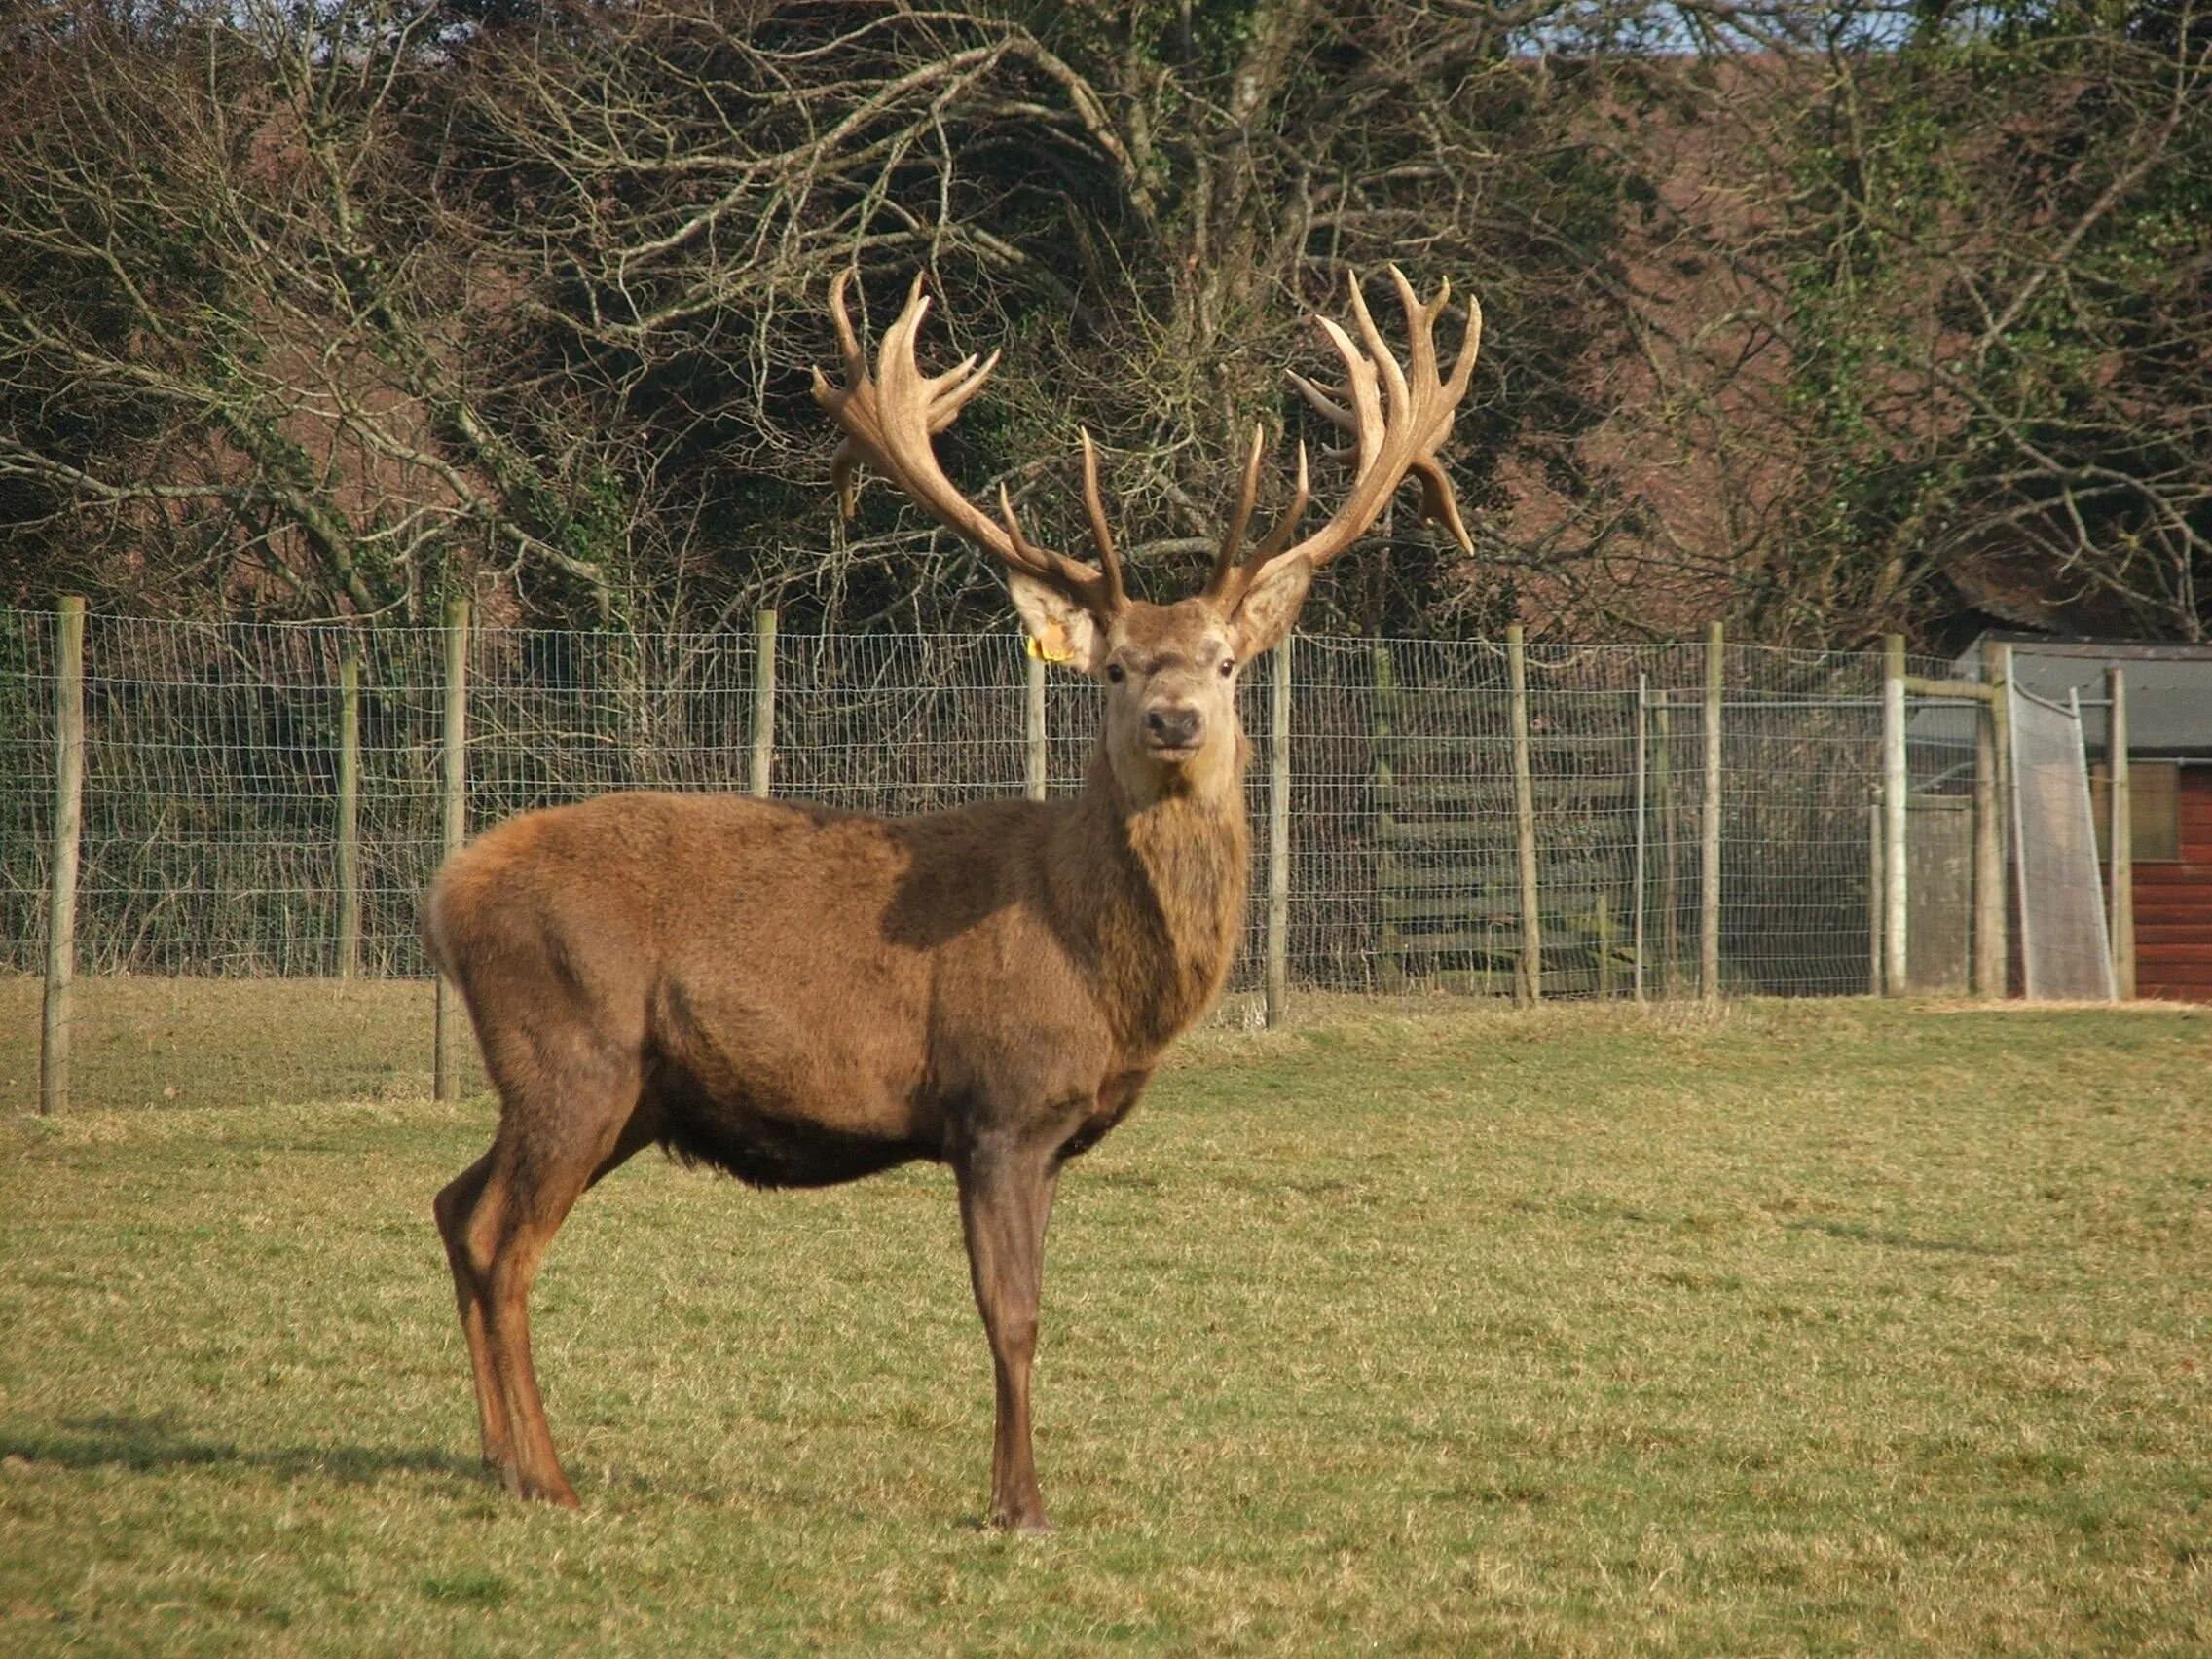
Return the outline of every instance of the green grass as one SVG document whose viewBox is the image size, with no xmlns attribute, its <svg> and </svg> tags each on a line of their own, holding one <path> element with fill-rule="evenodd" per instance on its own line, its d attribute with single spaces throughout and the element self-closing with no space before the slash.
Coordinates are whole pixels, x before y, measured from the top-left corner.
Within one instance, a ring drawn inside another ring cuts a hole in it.
<svg viewBox="0 0 2212 1659">
<path fill-rule="evenodd" d="M 826 1194 L 760 1195 L 646 1156 L 585 1200 L 557 1244 L 536 1297 L 539 1371 L 583 1515 L 514 1505 L 475 1466 L 465 1360 L 426 1200 L 487 1139 L 489 1108 L 402 1098 L 269 1105 L 257 1050 L 233 1045 L 238 1105 L 193 1057 L 190 988 L 176 991 L 172 1103 L 0 1125 L 0 1651 L 1050 1650 L 2200 1650 L 2212 1642 L 2212 1018 L 2185 1013 L 1981 1012 L 1846 1003 L 1338 1019 L 1279 1035 L 1198 1037 L 1128 1124 L 1069 1174 L 1055 1219 L 1039 1370 L 1039 1456 L 1058 1533 L 1015 1540 L 981 1531 L 991 1391 L 944 1173 L 917 1168 Z M 312 1047 L 325 1004 L 263 985 L 264 1022 Z M 21 1063 L 19 1032 L 1 1026 L 0 1072 Z"/>
<path fill-rule="evenodd" d="M 97 977 L 78 979 L 72 993 L 70 1096 L 79 1105 L 113 1107 L 268 1103 L 323 1099 L 411 1097 L 429 1092 L 434 1020 L 432 986 L 425 980 L 289 980 Z M 0 1113 L 32 1112 L 37 1102 L 42 983 L 26 976 L 0 976 Z M 487 1087 L 472 1045 L 465 1042 L 465 1082 L 477 1090 Z"/>
</svg>

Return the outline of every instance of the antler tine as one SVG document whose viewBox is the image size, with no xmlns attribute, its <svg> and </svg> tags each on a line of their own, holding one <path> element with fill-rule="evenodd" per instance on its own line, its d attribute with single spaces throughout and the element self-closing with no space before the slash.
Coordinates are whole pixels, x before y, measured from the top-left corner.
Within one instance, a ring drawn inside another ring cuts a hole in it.
<svg viewBox="0 0 2212 1659">
<path fill-rule="evenodd" d="M 1426 521 L 1444 524 L 1463 552 L 1473 552 L 1473 542 L 1462 519 L 1449 479 L 1430 454 L 1414 461 L 1410 470 L 1419 480 L 1422 493 L 1422 516 Z M 1460 352 L 1442 390 L 1449 403 L 1455 406 L 1467 389 L 1479 352 L 1484 320 L 1479 302 L 1471 296 L 1468 301 L 1468 322 Z M 1450 284 L 1446 280 L 1427 313 L 1431 323 L 1449 298 Z M 1432 345 L 1428 354 L 1433 374 L 1434 357 Z"/>
<path fill-rule="evenodd" d="M 1360 283 L 1354 275 L 1348 282 L 1350 300 L 1370 371 L 1379 373 L 1382 387 L 1387 398 L 1387 417 L 1402 421 L 1411 413 L 1412 397 L 1404 372 L 1383 341 L 1366 304 Z M 1418 301 L 1408 301 L 1406 308 L 1409 335 L 1418 338 L 1424 320 Z M 1410 287 L 1403 290 L 1410 296 Z"/>
<path fill-rule="evenodd" d="M 1436 360 L 1433 338 L 1433 325 L 1450 296 L 1450 283 L 1448 277 L 1442 282 L 1436 300 L 1429 306 L 1423 306 L 1404 273 L 1393 262 L 1386 269 L 1399 297 L 1402 310 L 1409 320 L 1409 377 L 1413 384 L 1425 384 L 1436 377 Z"/>
<path fill-rule="evenodd" d="M 1079 427 L 1084 466 L 1085 504 L 1108 591 L 1115 605 L 1124 604 L 1126 597 L 1120 561 L 1100 494 L 1098 466 L 1095 449 L 1087 428 Z"/>
<path fill-rule="evenodd" d="M 833 326 L 840 346 L 848 386 L 858 387 L 866 381 L 866 358 L 846 308 L 845 293 L 853 275 L 851 268 L 841 269 L 832 278 L 829 298 Z M 856 471 L 863 457 L 853 438 L 848 435 L 831 456 L 831 481 L 842 517 L 849 519 L 857 513 L 858 490 Z M 826 409 L 833 392 L 818 367 L 812 371 L 814 396 Z"/>
<path fill-rule="evenodd" d="M 1027 568 L 1034 569 L 1039 561 L 1039 550 L 1029 543 L 1021 528 L 1007 486 L 1002 481 L 998 490 L 1000 517 L 1017 558 Z"/>
<path fill-rule="evenodd" d="M 1032 544 L 1021 533 L 1002 490 L 1003 525 L 994 521 L 952 484 L 939 463 L 930 440 L 950 426 L 962 408 L 979 391 L 1000 360 L 997 351 L 979 362 L 974 355 L 936 377 L 924 376 L 916 360 L 915 340 L 933 303 L 920 275 L 915 277 L 903 311 L 884 334 L 873 376 L 844 304 L 852 273 L 848 268 L 832 279 L 830 295 L 831 316 L 844 359 L 844 386 L 832 386 L 818 368 L 813 375 L 813 395 L 846 434 L 832 460 L 831 472 L 847 517 L 855 510 L 855 468 L 865 461 L 946 527 L 1013 568 L 1051 585 L 1104 617 L 1125 603 L 1111 544 L 1101 544 L 1105 569 L 1093 569 L 1053 550 Z"/>
<path fill-rule="evenodd" d="M 1213 571 L 1205 591 L 1211 596 L 1224 591 L 1236 565 L 1237 557 L 1257 499 L 1265 452 L 1265 427 L 1256 424 L 1237 499 L 1218 549 Z"/>
<path fill-rule="evenodd" d="M 1310 498 L 1307 445 L 1302 440 L 1299 445 L 1296 483 L 1293 498 L 1265 540 L 1256 547 L 1245 561 L 1245 568 L 1254 574 L 1283 550 L 1303 516 Z"/>
<path fill-rule="evenodd" d="M 1328 317 L 1316 317 L 1316 321 L 1346 366 L 1346 378 L 1343 395 L 1348 407 L 1329 418 L 1353 436 L 1353 449 L 1363 472 L 1374 458 L 1386 426 L 1376 364 L 1355 346 L 1340 325 Z M 1377 338 L 1377 350 L 1386 361 L 1390 359 Z M 1366 327 L 1372 333 L 1371 319 Z"/>
<path fill-rule="evenodd" d="M 1002 351 L 995 350 L 979 361 L 973 353 L 953 369 L 924 382 L 930 397 L 929 430 L 932 436 L 938 435 L 950 426 L 966 404 L 984 387 L 1000 361 Z"/>
<path fill-rule="evenodd" d="M 1229 535 L 1223 541 L 1212 578 L 1204 591 L 1205 596 L 1233 609 L 1261 570 L 1282 552 L 1303 516 L 1310 497 L 1308 448 L 1303 440 L 1298 444 L 1296 485 L 1293 499 L 1264 538 L 1236 559 L 1235 550 L 1241 540 L 1256 493 L 1262 451 L 1258 433 L 1246 474 L 1244 491 Z"/>
<path fill-rule="evenodd" d="M 1346 394 L 1339 388 L 1322 387 L 1294 371 L 1287 371 L 1287 375 L 1313 410 L 1341 430 L 1355 433 L 1353 443 L 1322 450 L 1323 455 L 1333 460 L 1355 460 L 1359 453 L 1356 439 L 1357 424 L 1352 412 L 1338 401 Z"/>
<path fill-rule="evenodd" d="M 1471 295 L 1467 302 L 1468 319 L 1459 356 L 1445 388 L 1447 393 L 1455 402 L 1462 396 L 1469 384 L 1483 339 L 1484 314 L 1478 299 Z"/>
<path fill-rule="evenodd" d="M 857 384 L 866 377 L 866 357 L 846 308 L 845 295 L 854 275 L 851 267 L 839 270 L 832 278 L 829 299 L 834 328 L 838 338 L 848 383 Z M 815 370 L 817 385 L 822 384 L 820 370 Z"/>
</svg>

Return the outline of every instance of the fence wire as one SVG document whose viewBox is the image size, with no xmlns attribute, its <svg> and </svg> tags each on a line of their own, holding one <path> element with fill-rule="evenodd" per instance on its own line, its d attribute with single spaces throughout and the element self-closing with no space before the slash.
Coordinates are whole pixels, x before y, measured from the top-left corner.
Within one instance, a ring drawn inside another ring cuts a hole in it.
<svg viewBox="0 0 2212 1659">
<path fill-rule="evenodd" d="M 359 976 L 398 980 L 425 974 L 414 907 L 440 857 L 444 631 L 177 622 L 91 616 L 86 631 L 87 784 L 77 932 L 84 976 L 324 977 L 340 972 L 340 664 L 358 657 Z M 1523 957 L 1515 693 L 1503 645 L 1297 637 L 1291 650 L 1287 965 L 1293 988 L 1387 994 L 1511 994 Z M 1522 701 L 1545 996 L 1691 995 L 1700 988 L 1707 712 L 1703 646 L 1528 646 Z M 1719 972 L 1724 993 L 1836 994 L 1869 990 L 1876 903 L 1870 839 L 1880 786 L 1880 658 L 1727 646 L 1720 719 Z M 467 817 L 471 830 L 531 808 L 623 789 L 745 790 L 753 762 L 758 649 L 751 633 L 649 637 L 478 627 L 467 637 Z M 966 636 L 788 635 L 774 643 L 772 793 L 900 815 L 1022 791 L 1028 767 L 1027 661 L 1010 631 Z M 42 970 L 51 814 L 55 620 L 46 612 L 0 612 L 0 970 Z M 1916 835 L 1947 845 L 1944 812 L 1972 793 L 1972 709 L 1915 701 L 1907 731 Z M 1963 982 L 1972 893 L 1943 857 L 1914 858 L 1915 983 Z M 1264 960 L 1272 656 L 1243 677 L 1255 862 L 1247 944 L 1232 985 L 1257 989 Z M 1094 746 L 1101 699 L 1092 683 L 1054 672 L 1046 691 L 1045 774 L 1051 795 L 1079 790 Z"/>
</svg>

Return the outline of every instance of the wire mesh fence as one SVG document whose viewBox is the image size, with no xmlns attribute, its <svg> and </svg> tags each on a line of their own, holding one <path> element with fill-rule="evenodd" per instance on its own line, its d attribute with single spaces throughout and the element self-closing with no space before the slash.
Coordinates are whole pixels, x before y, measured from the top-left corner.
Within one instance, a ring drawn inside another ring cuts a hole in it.
<svg viewBox="0 0 2212 1659">
<path fill-rule="evenodd" d="M 1881 657 L 1728 645 L 1714 700 L 1703 645 L 1528 646 L 1519 659 L 1502 644 L 1300 637 L 1290 648 L 1287 907 L 1282 950 L 1291 988 L 1401 996 L 1525 993 L 1532 971 L 1546 996 L 1678 996 L 1701 992 L 1711 949 L 1720 994 L 1851 994 L 1878 982 L 1875 805 L 1881 787 Z M 76 932 L 84 976 L 403 979 L 426 975 L 414 907 L 440 857 L 446 631 L 195 623 L 92 616 L 85 635 L 86 792 Z M 527 809 L 622 789 L 744 790 L 762 735 L 772 742 L 771 793 L 900 815 L 1022 791 L 1040 753 L 1046 794 L 1080 789 L 1100 721 L 1097 687 L 1055 673 L 1033 730 L 1027 660 L 1015 636 L 785 635 L 763 653 L 754 634 L 642 636 L 477 627 L 466 637 L 466 813 L 473 829 Z M 0 611 L 0 972 L 42 969 L 54 772 L 55 618 Z M 1972 804 L 1974 708 L 1917 699 L 1907 733 L 1916 837 L 1947 846 L 1943 807 Z M 1964 983 L 1972 877 L 1954 860 L 1914 854 L 1915 983 Z M 1279 655 L 1250 665 L 1241 689 L 1255 824 L 1269 809 L 1270 693 Z M 1256 990 L 1264 968 L 1267 905 L 1255 899 L 1233 991 Z M 1268 892 L 1268 834 L 1255 833 L 1254 895 Z M 347 789 L 348 712 L 357 759 Z"/>
</svg>

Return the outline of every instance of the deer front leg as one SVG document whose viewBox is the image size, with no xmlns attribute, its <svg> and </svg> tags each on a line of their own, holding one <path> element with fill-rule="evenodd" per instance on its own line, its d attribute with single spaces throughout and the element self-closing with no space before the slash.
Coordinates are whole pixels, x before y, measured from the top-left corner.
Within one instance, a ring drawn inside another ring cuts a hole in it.
<svg viewBox="0 0 2212 1659">
<path fill-rule="evenodd" d="M 993 1352 L 996 1393 L 990 1521 L 994 1527 L 1030 1531 L 1049 1530 L 1033 1460 L 1029 1387 L 1040 1302 L 1045 1234 L 1056 1183 L 1057 1161 L 1050 1148 L 984 1142 L 971 1148 L 955 1166 L 975 1294 Z"/>
</svg>

